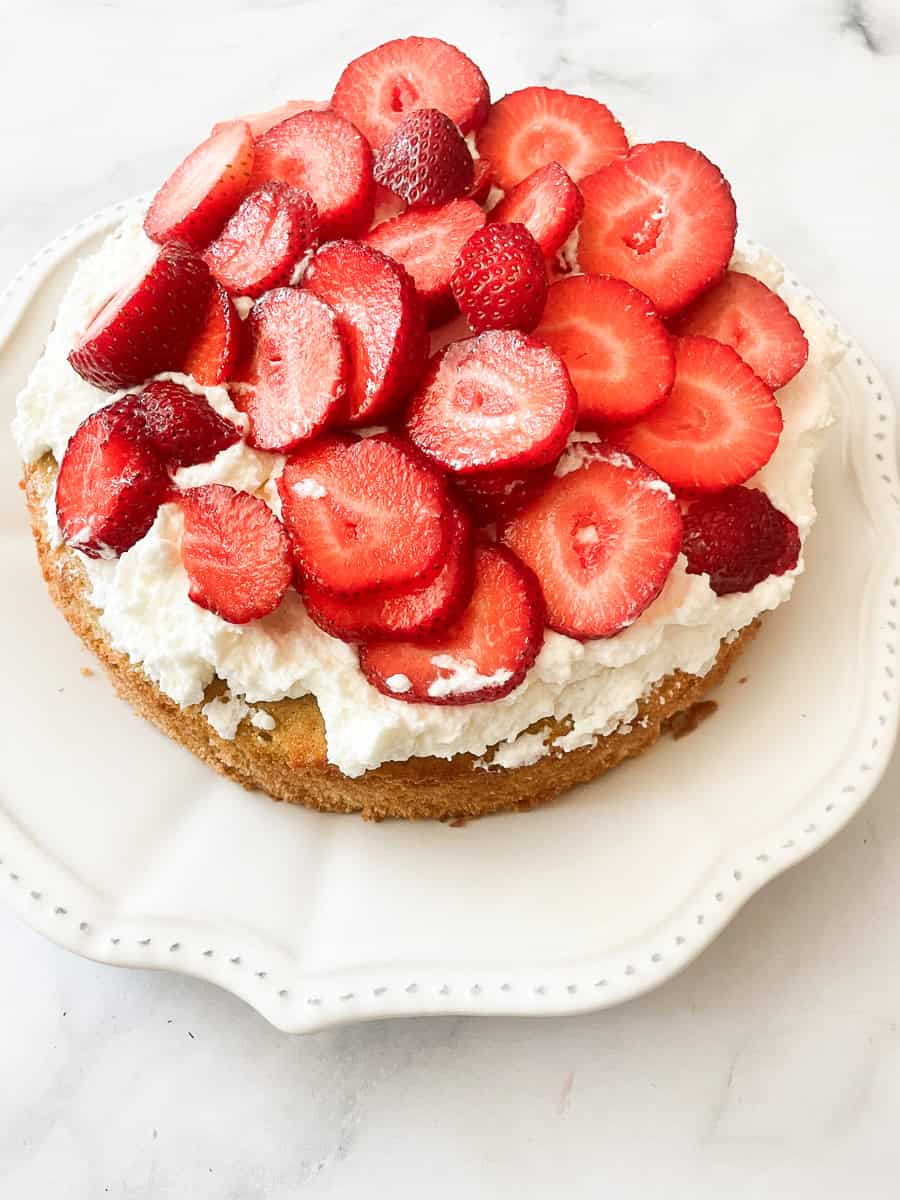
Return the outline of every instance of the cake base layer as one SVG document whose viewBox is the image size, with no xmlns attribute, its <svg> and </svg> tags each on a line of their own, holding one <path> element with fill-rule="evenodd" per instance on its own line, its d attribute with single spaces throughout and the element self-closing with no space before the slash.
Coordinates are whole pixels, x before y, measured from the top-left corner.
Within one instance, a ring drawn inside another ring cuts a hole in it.
<svg viewBox="0 0 900 1200">
<path fill-rule="evenodd" d="M 639 702 L 637 716 L 628 727 L 597 739 L 595 744 L 568 752 L 552 751 L 530 766 L 483 769 L 472 755 L 457 755 L 451 759 L 419 758 L 384 764 L 358 778 L 348 778 L 327 761 L 324 726 L 314 697 L 257 704 L 275 719 L 275 729 L 266 732 L 243 720 L 233 740 L 220 738 L 202 713 L 202 704 L 181 708 L 158 688 L 140 667 L 112 648 L 89 599 L 89 585 L 77 552 L 50 542 L 45 516 L 56 473 L 56 462 L 47 454 L 40 461 L 25 468 L 25 488 L 40 565 L 52 598 L 82 642 L 98 657 L 118 692 L 137 712 L 219 772 L 250 789 L 261 789 L 274 799 L 321 810 L 359 814 L 368 819 L 468 819 L 505 810 L 528 810 L 595 778 L 653 745 L 675 716 L 702 700 L 722 679 L 759 628 L 758 618 L 729 642 L 723 641 L 711 669 L 702 677 L 675 671 L 656 683 Z M 551 740 L 567 732 L 566 724 L 551 719 L 534 725 L 530 731 L 545 730 Z M 226 690 L 218 679 L 207 690 L 205 702 Z"/>
</svg>

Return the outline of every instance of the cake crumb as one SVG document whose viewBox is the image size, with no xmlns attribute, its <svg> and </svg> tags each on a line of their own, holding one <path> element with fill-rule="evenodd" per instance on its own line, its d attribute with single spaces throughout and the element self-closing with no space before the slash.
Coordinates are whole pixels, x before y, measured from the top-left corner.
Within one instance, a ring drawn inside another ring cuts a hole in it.
<svg viewBox="0 0 900 1200">
<path fill-rule="evenodd" d="M 20 491 L 25 491 L 26 485 L 24 478 L 20 478 L 18 481 L 18 487 Z"/>
<path fill-rule="evenodd" d="M 669 723 L 673 736 L 676 740 L 686 736 L 694 730 L 717 710 L 718 706 L 717 701 L 705 700 L 696 703 L 686 710 L 674 714 Z"/>
<path fill-rule="evenodd" d="M 451 828 L 461 828 L 467 826 L 467 820 L 464 816 L 459 816 L 445 823 Z"/>
<path fill-rule="evenodd" d="M 748 676 L 744 675 L 739 678 L 737 682 L 741 685 L 745 684 L 748 680 Z"/>
<path fill-rule="evenodd" d="M 86 666 L 80 667 L 80 673 L 83 677 L 88 678 L 93 677 L 95 673 L 94 670 Z"/>
</svg>

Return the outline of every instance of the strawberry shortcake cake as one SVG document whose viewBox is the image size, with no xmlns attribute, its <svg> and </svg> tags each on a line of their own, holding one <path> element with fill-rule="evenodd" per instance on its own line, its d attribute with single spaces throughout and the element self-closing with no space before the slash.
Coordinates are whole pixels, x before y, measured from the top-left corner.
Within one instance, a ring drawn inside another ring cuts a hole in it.
<svg viewBox="0 0 900 1200">
<path fill-rule="evenodd" d="M 481 70 L 458 49 L 438 39 L 411 37 L 381 45 L 347 65 L 328 103 L 297 102 L 218 125 L 75 273 L 42 356 L 20 396 L 14 425 L 40 564 L 53 599 L 135 709 L 219 771 L 276 799 L 371 817 L 466 817 L 539 804 L 641 752 L 722 678 L 768 612 L 790 597 L 815 515 L 811 479 L 830 414 L 828 374 L 840 347 L 809 305 L 785 288 L 777 261 L 736 239 L 736 204 L 722 171 L 699 150 L 677 141 L 634 142 L 603 102 L 541 86 L 524 87 L 492 102 Z"/>
</svg>

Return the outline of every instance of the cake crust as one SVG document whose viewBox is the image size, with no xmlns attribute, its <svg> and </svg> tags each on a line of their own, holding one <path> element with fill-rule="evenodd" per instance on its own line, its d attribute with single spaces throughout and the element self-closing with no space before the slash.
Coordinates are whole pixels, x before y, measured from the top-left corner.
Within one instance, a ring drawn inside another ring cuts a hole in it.
<svg viewBox="0 0 900 1200">
<path fill-rule="evenodd" d="M 629 727 L 597 739 L 594 745 L 567 752 L 552 751 L 534 763 L 523 767 L 482 769 L 473 755 L 461 754 L 451 759 L 421 758 L 386 763 L 358 778 L 349 778 L 327 761 L 324 726 L 314 697 L 258 703 L 277 723 L 271 733 L 242 721 L 233 740 L 222 739 L 202 714 L 202 703 L 182 709 L 123 654 L 113 649 L 88 598 L 88 581 L 77 554 L 65 546 L 52 546 L 44 517 L 56 474 L 56 461 L 48 454 L 24 470 L 25 490 L 39 562 L 51 597 L 77 635 L 104 667 L 119 695 L 141 715 L 217 771 L 250 789 L 260 789 L 277 800 L 326 811 L 361 814 L 365 819 L 468 819 L 505 810 L 528 810 L 602 774 L 653 745 L 675 716 L 689 709 L 719 683 L 758 630 L 760 619 L 745 627 L 731 642 L 722 641 L 716 660 L 704 677 L 675 671 L 659 681 L 639 702 L 637 718 Z M 530 728 L 546 730 L 552 739 L 566 732 L 566 725 L 550 718 Z M 204 702 L 226 691 L 222 681 L 216 680 L 208 687 Z"/>
</svg>

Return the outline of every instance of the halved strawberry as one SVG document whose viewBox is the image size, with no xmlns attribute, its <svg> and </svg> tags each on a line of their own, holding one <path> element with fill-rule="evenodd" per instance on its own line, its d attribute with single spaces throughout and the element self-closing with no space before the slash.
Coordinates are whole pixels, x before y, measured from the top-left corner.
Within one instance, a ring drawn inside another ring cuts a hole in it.
<svg viewBox="0 0 900 1200">
<path fill-rule="evenodd" d="M 794 522 L 772 504 L 767 495 L 759 489 L 737 486 L 719 494 L 702 497 L 691 505 L 684 517 L 683 552 L 687 560 L 687 573 L 708 575 L 711 588 L 719 595 L 749 591 L 770 575 L 781 575 L 797 566 L 801 548 L 799 532 Z"/>
<path fill-rule="evenodd" d="M 372 152 L 364 137 L 347 121 L 331 111 L 302 111 L 272 127 L 256 140 L 254 165 L 250 185 L 252 189 L 270 180 L 280 180 L 310 194 L 318 211 L 321 239 L 358 235 L 370 226 L 374 209 L 374 182 L 372 172 Z"/>
<path fill-rule="evenodd" d="M 142 419 L 135 411 L 132 398 L 127 397 L 89 415 L 70 438 L 59 469 L 56 488 L 56 508 L 58 523 L 64 541 L 90 558 L 114 558 L 124 553 L 148 532 L 169 489 L 169 478 L 164 465 L 147 440 Z"/>
<path fill-rule="evenodd" d="M 721 280 L 677 316 L 671 326 L 675 333 L 704 335 L 731 346 L 767 385 L 774 390 L 787 384 L 804 365 L 808 356 L 808 342 L 799 323 L 779 296 L 751 275 L 728 270 Z"/>
<path fill-rule="evenodd" d="M 156 242 L 180 241 L 194 248 L 202 248 L 218 233 L 247 191 L 254 160 L 254 145 L 249 125 L 244 121 L 233 121 L 220 126 L 179 165 L 155 196 L 148 209 L 144 222 L 145 233 Z"/>
<path fill-rule="evenodd" d="M 241 440 L 241 432 L 233 423 L 217 413 L 205 398 L 172 381 L 157 380 L 147 385 L 135 398 L 138 412 L 142 418 L 148 439 L 156 452 L 171 470 L 210 461 L 225 449 Z"/>
<path fill-rule="evenodd" d="M 341 74 L 332 97 L 333 108 L 357 127 L 375 148 L 380 147 L 409 112 L 423 108 L 434 108 L 444 113 L 465 133 L 477 128 L 484 120 L 490 104 L 488 85 L 476 65 L 454 46 L 435 38 L 410 37 L 387 42 L 351 61 Z"/>
<path fill-rule="evenodd" d="M 348 363 L 334 311 L 310 292 L 294 288 L 279 288 L 265 294 L 252 308 L 245 327 L 245 352 L 229 390 L 235 406 L 249 416 L 248 444 L 264 451 L 289 452 L 338 420 L 343 410 Z"/>
<path fill-rule="evenodd" d="M 330 107 L 330 101 L 304 100 L 289 100 L 271 109 L 256 113 L 244 115 L 238 119 L 246 122 L 249 126 L 253 137 L 257 138 L 277 124 L 301 111 L 324 111 Z M 212 132 L 214 134 L 221 130 L 228 122 L 221 122 L 214 126 Z"/>
<path fill-rule="evenodd" d="M 477 135 L 478 153 L 492 162 L 496 184 L 507 192 L 537 169 L 555 161 L 577 182 L 628 152 L 628 142 L 622 127 L 606 106 L 592 99 L 545 87 L 534 86 L 510 93 L 494 103 L 483 126 Z"/>
<path fill-rule="evenodd" d="M 281 523 L 265 502 L 257 497 L 222 484 L 209 484 L 179 492 L 176 499 L 184 515 L 184 529 L 181 550 L 182 561 L 189 580 L 189 596 L 193 602 L 233 624 L 242 624 L 266 616 L 277 608 L 291 583 L 293 572 L 290 542 Z"/>
<path fill-rule="evenodd" d="M 560 279 L 550 287 L 544 314 L 534 333 L 552 347 L 565 362 L 578 397 L 578 427 L 588 429 L 602 428 L 605 424 L 637 420 L 664 401 L 671 391 L 675 374 L 675 360 L 671 337 L 646 296 L 623 281 L 604 276 L 578 275 Z"/>
<path fill-rule="evenodd" d="M 326 632 L 344 641 L 355 642 L 378 640 L 426 640 L 437 635 L 459 617 L 471 597 L 474 578 L 470 520 L 462 508 L 455 505 L 451 518 L 451 537 L 442 566 L 434 580 L 423 588 L 394 595 L 373 593 L 356 596 L 338 596 L 306 580 L 302 587 L 304 600 L 310 617 Z"/>
<path fill-rule="evenodd" d="M 560 459 L 554 479 L 536 499 L 519 511 L 502 530 L 502 538 L 536 574 L 546 602 L 548 624 L 556 631 L 579 640 L 610 637 L 635 621 L 662 589 L 681 547 L 682 523 L 680 508 L 673 494 L 654 471 L 635 458 L 597 442 L 584 442 L 571 445 Z"/>
<path fill-rule="evenodd" d="M 318 236 L 318 217 L 315 205 L 309 194 L 280 181 L 274 180 L 259 187 L 246 197 L 215 240 L 206 249 L 204 257 L 214 278 L 230 293 L 255 298 L 272 288 L 288 283 L 297 260 L 316 243 Z"/>
<path fill-rule="evenodd" d="M 423 645 L 412 642 L 371 642 L 359 648 L 360 667 L 370 683 L 385 695 L 412 703 L 459 705 L 496 700 L 510 693 L 521 683 L 542 647 L 544 631 L 544 609 L 539 588 L 531 571 L 505 547 L 484 542 L 475 548 L 475 582 L 471 600 L 459 620 L 439 637 Z"/>
<path fill-rule="evenodd" d="M 423 309 L 413 281 L 402 266 L 370 246 L 347 240 L 327 244 L 313 257 L 303 285 L 334 309 L 349 359 L 348 395 L 350 424 L 363 426 L 377 423 L 395 410 L 419 380 L 427 355 L 427 338 Z"/>
<path fill-rule="evenodd" d="M 163 371 L 181 369 L 188 349 L 205 320 L 212 283 L 207 266 L 202 259 L 180 243 L 166 243 L 157 253 L 154 260 L 138 279 L 123 286 L 104 304 L 81 335 L 68 357 L 69 364 L 86 381 L 103 390 L 112 391 L 136 385 Z"/>
<path fill-rule="evenodd" d="M 478 524 L 485 525 L 506 521 L 517 511 L 541 492 L 553 475 L 555 463 L 551 462 L 528 471 L 510 471 L 482 472 L 457 476 L 455 483 Z"/>
<path fill-rule="evenodd" d="M 698 151 L 677 141 L 636 145 L 629 154 L 580 182 L 585 208 L 579 233 L 578 262 L 585 271 L 622 278 L 645 293 L 662 316 L 669 316 L 685 306 L 724 272 L 733 251 L 737 217 L 730 187 L 717 167 Z"/>
<path fill-rule="evenodd" d="M 450 278 L 461 249 L 473 232 L 484 225 L 486 218 L 480 206 L 470 199 L 462 199 L 431 210 L 406 212 L 375 227 L 364 239 L 366 243 L 402 264 L 411 276 L 425 308 L 426 316 L 430 325 L 440 324 L 457 310 L 450 286 Z"/>
<path fill-rule="evenodd" d="M 474 179 L 473 164 L 468 145 L 456 125 L 444 114 L 435 109 L 426 108 L 410 113 L 397 127 L 376 154 L 373 171 L 376 182 L 402 198 L 410 208 L 433 208 L 465 195 L 471 189 Z"/>
<path fill-rule="evenodd" d="M 473 233 L 460 252 L 450 280 L 452 293 L 472 332 L 479 333 L 486 330 L 513 329 L 530 332 L 541 318 L 548 290 L 547 268 L 539 247 L 523 224 L 497 224 L 485 225 Z"/>
<path fill-rule="evenodd" d="M 184 373 L 191 375 L 200 386 L 214 386 L 229 380 L 239 357 L 241 341 L 241 322 L 230 296 L 217 282 L 211 291 L 203 323 L 188 348 L 182 367 Z"/>
<path fill-rule="evenodd" d="M 335 594 L 348 595 L 379 590 L 406 591 L 427 585 L 437 576 L 445 557 L 452 531 L 451 508 L 444 480 L 397 435 L 382 434 L 360 440 L 346 435 L 322 437 L 294 454 L 288 461 L 278 484 L 286 524 L 293 544 L 296 562 L 304 577 Z"/>
<path fill-rule="evenodd" d="M 519 183 L 490 211 L 490 221 L 523 224 L 535 239 L 545 256 L 552 256 L 562 247 L 580 220 L 583 209 L 583 199 L 580 192 L 564 169 L 555 161 L 538 168 Z"/>
<path fill-rule="evenodd" d="M 486 159 L 477 157 L 473 162 L 473 181 L 467 197 L 480 204 L 484 204 L 487 199 L 494 181 L 492 164 Z"/>
<path fill-rule="evenodd" d="M 432 460 L 449 470 L 462 473 L 533 468 L 557 458 L 575 424 L 576 397 L 563 362 L 546 346 L 515 331 L 490 331 L 464 341 L 451 343 L 432 360 L 424 383 L 412 401 L 407 416 L 407 430 L 412 441 Z"/>
<path fill-rule="evenodd" d="M 645 461 L 675 488 L 701 492 L 720 491 L 747 480 L 767 463 L 777 446 L 782 427 L 782 415 L 771 391 L 731 347 L 702 336 L 687 336 L 675 339 L 676 372 L 673 389 L 665 401 L 637 423 L 615 433 L 616 442 Z"/>
</svg>

